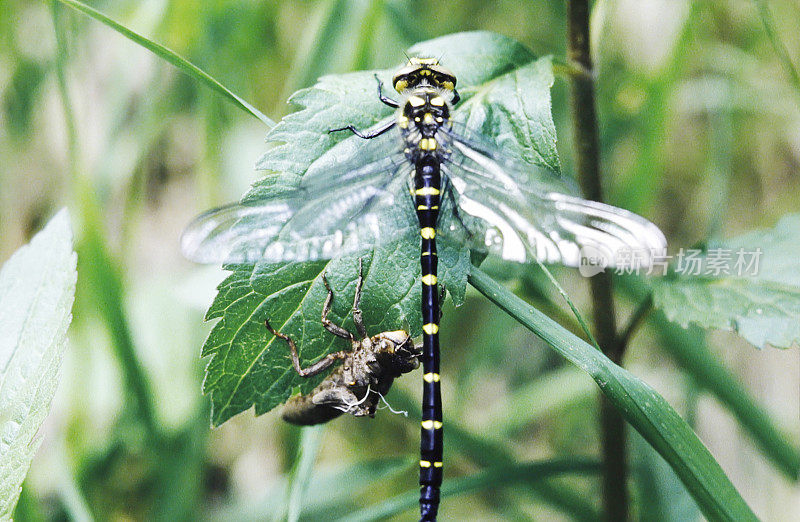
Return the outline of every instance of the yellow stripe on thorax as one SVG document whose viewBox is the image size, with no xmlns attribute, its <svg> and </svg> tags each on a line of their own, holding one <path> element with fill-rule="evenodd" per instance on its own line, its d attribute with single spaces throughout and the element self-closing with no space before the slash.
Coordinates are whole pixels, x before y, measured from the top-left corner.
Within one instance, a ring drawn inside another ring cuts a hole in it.
<svg viewBox="0 0 800 522">
<path fill-rule="evenodd" d="M 420 150 L 429 151 L 437 150 L 436 149 L 438 145 L 436 140 L 433 138 L 422 138 L 419 142 L 418 146 Z"/>
<path fill-rule="evenodd" d="M 440 195 L 440 190 L 434 187 L 422 187 L 422 188 L 415 190 L 414 193 L 417 196 L 423 196 Z"/>
</svg>

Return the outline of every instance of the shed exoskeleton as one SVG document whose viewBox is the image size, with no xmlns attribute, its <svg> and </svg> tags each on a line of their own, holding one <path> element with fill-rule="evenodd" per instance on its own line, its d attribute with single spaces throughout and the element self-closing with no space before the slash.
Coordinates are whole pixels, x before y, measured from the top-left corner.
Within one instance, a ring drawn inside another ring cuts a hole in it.
<svg viewBox="0 0 800 522">
<path fill-rule="evenodd" d="M 299 425 L 312 425 L 326 422 L 344 413 L 349 413 L 355 416 L 374 416 L 380 399 L 388 392 L 395 378 L 418 368 L 421 348 L 415 345 L 408 332 L 401 330 L 383 332 L 369 338 L 359 306 L 363 281 L 362 265 L 359 259 L 359 276 L 357 282 L 353 308 L 353 318 L 358 335 L 356 335 L 327 319 L 333 300 L 333 293 L 324 273 L 322 278 L 328 293 L 322 312 L 322 325 L 332 334 L 350 341 L 351 349 L 332 353 L 305 368 L 301 367 L 298 351 L 295 343 L 290 337 L 275 330 L 265 321 L 266 328 L 276 336 L 286 341 L 289 346 L 294 369 L 303 377 L 314 376 L 328 369 L 337 361 L 343 361 L 333 372 L 308 394 L 291 397 L 285 404 L 282 415 L 285 421 Z"/>
</svg>

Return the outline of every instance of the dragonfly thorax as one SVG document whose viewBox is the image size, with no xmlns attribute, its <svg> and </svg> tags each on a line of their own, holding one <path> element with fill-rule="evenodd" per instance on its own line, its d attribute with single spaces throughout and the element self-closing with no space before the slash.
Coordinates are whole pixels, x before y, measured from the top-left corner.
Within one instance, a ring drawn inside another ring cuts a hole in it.
<svg viewBox="0 0 800 522">
<path fill-rule="evenodd" d="M 423 86 L 413 90 L 408 95 L 405 101 L 398 110 L 397 123 L 401 131 L 405 145 L 405 154 L 410 161 L 416 162 L 423 158 L 432 158 L 441 161 L 446 158 L 450 147 L 449 131 L 451 127 L 450 118 L 450 103 L 446 97 L 449 93 L 433 87 Z"/>
</svg>

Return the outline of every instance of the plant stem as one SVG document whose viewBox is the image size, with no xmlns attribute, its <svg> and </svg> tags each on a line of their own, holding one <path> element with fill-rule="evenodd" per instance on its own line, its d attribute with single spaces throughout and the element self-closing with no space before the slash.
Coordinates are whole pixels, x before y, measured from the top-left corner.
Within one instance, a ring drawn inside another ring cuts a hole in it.
<svg viewBox="0 0 800 522">
<path fill-rule="evenodd" d="M 568 60 L 583 72 L 572 76 L 571 96 L 576 168 L 585 197 L 597 201 L 603 201 L 602 184 L 600 168 L 600 146 L 596 112 L 593 65 L 591 56 L 589 23 L 590 9 L 588 0 L 570 0 L 567 5 Z M 600 415 L 602 458 L 604 464 L 603 481 L 603 503 L 607 519 L 618 521 L 628 520 L 627 470 L 625 424 L 621 414 L 605 398 L 601 396 Z M 603 352 L 616 364 L 621 364 L 625 346 L 617 340 L 612 280 L 610 272 L 602 272 L 590 279 L 595 331 L 595 336 Z"/>
<path fill-rule="evenodd" d="M 653 309 L 653 297 L 651 293 L 648 293 L 647 295 L 640 303 L 634 311 L 629 319 L 627 324 L 618 337 L 618 343 L 624 347 L 626 347 L 636 330 L 645 320 Z"/>
</svg>

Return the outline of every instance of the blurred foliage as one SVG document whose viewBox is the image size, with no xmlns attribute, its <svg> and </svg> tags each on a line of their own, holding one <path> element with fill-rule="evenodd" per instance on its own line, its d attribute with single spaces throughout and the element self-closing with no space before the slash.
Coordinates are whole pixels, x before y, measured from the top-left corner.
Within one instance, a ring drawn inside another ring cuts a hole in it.
<svg viewBox="0 0 800 522">
<path fill-rule="evenodd" d="M 415 465 L 391 459 L 418 452 L 418 428 L 404 418 L 382 410 L 374 421 L 343 417 L 321 430 L 315 467 L 305 466 L 315 445 L 272 413 L 256 418 L 247 412 L 210 431 L 208 401 L 200 395 L 203 362 L 197 353 L 209 326 L 198 326 L 223 272 L 195 268 L 178 257 L 178 235 L 191 216 L 210 206 L 238 198 L 256 177 L 252 167 L 264 149 L 265 126 L 166 63 L 97 22 L 46 2 L 6 0 L 0 7 L 0 259 L 7 259 L 61 205 L 71 206 L 79 256 L 79 280 L 64 376 L 17 510 L 17 520 L 112 519 L 267 519 L 301 511 L 301 518 L 347 514 L 416 488 Z M 800 184 L 800 95 L 774 43 L 777 37 L 791 62 L 800 64 L 799 6 L 790 0 L 768 2 L 772 16 L 765 30 L 762 1 L 597 0 L 592 8 L 605 179 L 612 203 L 640 212 L 663 228 L 673 250 L 773 226 L 781 215 L 796 210 Z M 286 97 L 326 73 L 395 66 L 414 42 L 458 31 L 487 28 L 517 39 L 538 55 L 552 54 L 564 64 L 564 2 L 364 1 L 147 0 L 89 3 L 92 7 L 185 57 L 275 121 L 290 111 Z M 448 478 L 492 475 L 494 466 L 597 453 L 595 390 L 514 321 L 469 291 L 463 308 L 445 308 L 442 335 Z M 625 365 L 655 388 L 688 418 L 754 511 L 763 519 L 786 520 L 797 516 L 793 494 L 799 433 L 798 349 L 757 351 L 731 334 L 672 329 L 655 313 L 633 340 Z M 442 515 L 448 518 L 596 518 L 599 482 L 589 470 L 537 481 L 538 467 L 514 466 L 519 480 L 500 489 L 462 487 L 458 502 L 444 500 Z M 635 443 L 635 512 L 644 519 L 683 520 L 697 512 L 682 486 L 646 445 Z M 501 267 L 489 273 L 510 282 L 516 292 L 579 334 L 560 301 L 534 270 Z M 551 93 L 563 171 L 572 172 L 567 78 L 561 77 Z M 420 399 L 416 378 L 399 381 L 388 398 L 393 407 L 412 410 Z M 587 298 L 581 277 L 561 269 L 556 275 L 583 311 Z M 642 293 L 637 281 L 623 281 L 621 298 L 632 307 Z M 343 477 L 363 480 L 342 492 Z M 398 519 L 413 518 L 413 506 Z"/>
</svg>

